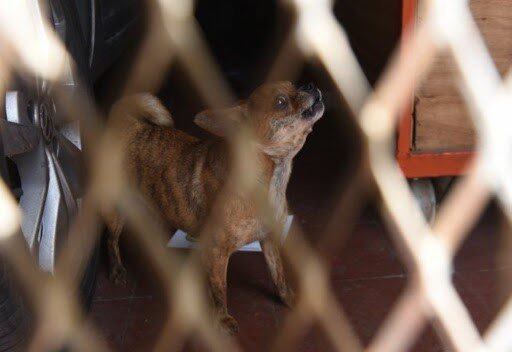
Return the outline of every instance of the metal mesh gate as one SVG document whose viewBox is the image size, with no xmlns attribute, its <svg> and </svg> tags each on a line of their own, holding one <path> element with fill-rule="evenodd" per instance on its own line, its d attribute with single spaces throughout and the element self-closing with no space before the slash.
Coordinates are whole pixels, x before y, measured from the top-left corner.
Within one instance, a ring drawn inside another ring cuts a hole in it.
<svg viewBox="0 0 512 352">
<path fill-rule="evenodd" d="M 379 189 L 381 208 L 398 250 L 410 274 L 408 285 L 369 345 L 363 347 L 329 287 L 328 269 L 315 250 L 307 243 L 297 226 L 282 251 L 298 280 L 297 305 L 288 313 L 272 347 L 277 352 L 293 345 L 303 327 L 317 322 L 337 351 L 406 351 L 416 340 L 425 325 L 433 320 L 447 347 L 457 351 L 506 351 L 512 349 L 512 303 L 506 304 L 484 335 L 480 335 L 451 282 L 451 265 L 454 255 L 491 196 L 496 196 L 509 220 L 512 214 L 512 186 L 510 182 L 512 150 L 512 125 L 509 121 L 512 110 L 512 79 L 499 76 L 464 0 L 427 0 L 423 1 L 424 20 L 415 31 L 404 36 L 399 49 L 375 88 L 370 88 L 352 51 L 344 31 L 333 15 L 328 0 L 289 0 L 284 2 L 294 13 L 293 27 L 284 43 L 267 79 L 292 78 L 296 68 L 290 58 L 296 47 L 306 60 L 319 60 L 356 117 L 365 138 L 364 170 L 369 169 L 369 180 Z M 63 248 L 53 276 L 42 274 L 34 264 L 19 235 L 20 212 L 6 185 L 0 181 L 0 249 L 20 283 L 35 313 L 35 332 L 29 344 L 34 351 L 66 346 L 73 350 L 104 351 L 109 350 L 95 330 L 82 316 L 77 301 L 69 299 L 69 291 L 75 291 L 91 251 L 100 236 L 97 228 L 99 208 L 118 207 L 127 218 L 141 249 L 147 253 L 158 273 L 172 309 L 155 347 L 158 351 L 177 350 L 192 333 L 214 351 L 240 350 L 235 341 L 219 333 L 206 318 L 209 305 L 201 290 L 197 257 L 185 260 L 169 254 L 152 239 L 167 234 L 142 205 L 136 191 L 118 180 L 123 179 L 119 165 L 119 146 L 85 91 L 70 97 L 58 89 L 53 94 L 60 105 L 83 124 L 87 138 L 97 141 L 87 152 L 97 156 L 91 166 L 91 183 L 82 203 L 82 209 Z M 395 129 L 400 112 L 409 103 L 415 87 L 427 71 L 435 56 L 448 51 L 453 57 L 459 70 L 460 88 L 479 134 L 478 153 L 466 176 L 450 193 L 441 208 L 434 224 L 430 225 L 424 219 L 394 158 Z M 126 93 L 138 90 L 143 79 L 146 90 L 157 90 L 162 70 L 173 60 L 180 58 L 201 96 L 212 107 L 228 106 L 233 96 L 207 50 L 201 31 L 194 18 L 192 1 L 159 0 L 151 4 L 152 12 L 163 15 L 166 33 L 150 29 L 127 84 Z M 61 80 L 65 76 L 64 63 L 70 58 L 53 32 L 43 23 L 33 24 L 33 14 L 24 0 L 0 2 L 0 88 L 5 91 L 14 71 L 30 72 L 49 81 Z M 251 167 L 251 149 L 246 147 L 248 131 L 241 130 L 233 139 L 238 167 L 232 177 L 232 186 L 250 192 L 270 229 L 279 234 L 279 225 L 273 219 L 272 210 L 255 182 L 245 170 Z M 348 194 L 340 201 L 339 214 L 348 213 L 358 194 Z M 331 228 L 323 237 L 324 243 L 335 243 L 341 240 Z M 165 53 L 157 51 L 163 41 L 172 49 Z M 217 225 L 213 213 L 210 230 Z M 27 26 L 25 31 L 17 31 L 21 23 Z"/>
</svg>

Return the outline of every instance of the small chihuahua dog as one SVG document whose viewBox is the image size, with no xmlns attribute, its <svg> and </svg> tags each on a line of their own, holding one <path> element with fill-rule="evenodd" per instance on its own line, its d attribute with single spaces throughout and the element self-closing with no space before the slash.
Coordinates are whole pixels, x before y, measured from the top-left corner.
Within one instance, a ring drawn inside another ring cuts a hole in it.
<svg viewBox="0 0 512 352">
<path fill-rule="evenodd" d="M 261 85 L 248 99 L 233 107 L 221 110 L 206 110 L 196 115 L 194 123 L 217 137 L 201 140 L 174 128 L 173 120 L 167 109 L 154 96 L 143 94 L 124 99 L 115 105 L 112 112 L 123 115 L 123 126 L 121 134 L 125 140 L 126 166 L 130 178 L 148 200 L 154 204 L 173 232 L 179 228 L 195 236 L 200 234 L 217 196 L 222 190 L 229 173 L 231 160 L 228 143 L 224 137 L 240 123 L 250 126 L 257 141 L 259 168 L 258 180 L 266 187 L 270 203 L 275 207 L 277 219 L 283 222 L 287 215 L 286 190 L 292 167 L 292 160 L 302 147 L 314 124 L 325 112 L 320 90 L 310 83 L 297 89 L 291 82 L 279 82 Z M 204 262 L 215 313 L 221 328 L 228 333 L 235 333 L 239 329 L 236 320 L 228 314 L 226 298 L 226 277 L 228 261 L 231 254 L 246 244 L 260 240 L 261 247 L 280 298 L 289 306 L 293 303 L 294 295 L 285 278 L 279 250 L 269 237 L 269 233 L 258 216 L 255 205 L 245 197 L 235 196 L 222 204 L 223 223 L 222 230 L 215 234 L 204 250 Z M 108 241 L 111 278 L 116 283 L 124 282 L 126 274 L 119 251 L 119 239 L 123 225 L 122 217 L 115 215 L 106 217 L 111 234 Z"/>
</svg>

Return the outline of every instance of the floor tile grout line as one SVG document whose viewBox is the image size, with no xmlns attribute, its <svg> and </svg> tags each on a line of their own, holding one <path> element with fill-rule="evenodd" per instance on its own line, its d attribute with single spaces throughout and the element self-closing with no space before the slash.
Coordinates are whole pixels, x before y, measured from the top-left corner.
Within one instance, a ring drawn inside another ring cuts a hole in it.
<svg viewBox="0 0 512 352">
<path fill-rule="evenodd" d="M 409 276 L 406 274 L 394 274 L 390 275 L 374 276 L 355 278 L 334 278 L 331 280 L 338 282 L 354 282 L 365 281 L 378 280 L 382 280 L 400 278 L 406 278 Z"/>
<path fill-rule="evenodd" d="M 128 300 L 128 304 L 127 319 L 126 318 L 125 323 L 121 336 L 121 345 L 125 344 L 124 343 L 125 336 L 128 330 L 128 327 L 131 315 L 133 308 L 133 299 L 137 285 L 134 281 L 133 284 L 131 288 L 131 292 L 130 296 Z"/>
<path fill-rule="evenodd" d="M 405 273 L 403 274 L 396 274 L 376 276 L 368 276 L 353 278 L 333 278 L 333 281 L 342 282 L 354 282 L 376 280 L 381 280 L 399 278 L 406 278 L 409 276 Z M 493 268 L 478 269 L 470 270 L 471 269 L 465 270 L 454 270 L 451 275 L 462 275 L 470 273 L 476 273 L 497 272 L 512 269 L 512 266 L 503 266 L 505 267 Z"/>
<path fill-rule="evenodd" d="M 494 268 L 472 269 L 474 270 L 470 269 L 454 270 L 453 274 L 461 274 L 474 273 L 495 272 L 508 270 L 512 269 L 512 266 L 508 265 L 510 266 L 505 266 Z"/>
</svg>

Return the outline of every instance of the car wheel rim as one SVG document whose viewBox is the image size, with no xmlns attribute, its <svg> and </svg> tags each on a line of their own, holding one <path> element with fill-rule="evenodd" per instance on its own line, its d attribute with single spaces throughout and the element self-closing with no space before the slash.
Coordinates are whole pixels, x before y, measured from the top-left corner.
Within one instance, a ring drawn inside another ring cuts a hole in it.
<svg viewBox="0 0 512 352">
<path fill-rule="evenodd" d="M 33 87 L 7 91 L 5 98 L 5 117 L 0 119 L 0 138 L 3 143 L 4 154 L 14 162 L 18 171 L 22 192 L 19 204 L 22 210 L 23 216 L 21 229 L 29 246 L 38 258 L 40 267 L 44 270 L 53 272 L 59 250 L 68 233 L 72 220 L 76 214 L 83 191 L 81 140 L 79 125 L 77 121 L 72 122 L 60 112 L 52 97 L 54 90 L 64 91 L 68 94 L 72 93 L 77 86 L 71 63 L 66 64 L 68 73 L 62 82 L 54 83 L 36 78 Z"/>
</svg>

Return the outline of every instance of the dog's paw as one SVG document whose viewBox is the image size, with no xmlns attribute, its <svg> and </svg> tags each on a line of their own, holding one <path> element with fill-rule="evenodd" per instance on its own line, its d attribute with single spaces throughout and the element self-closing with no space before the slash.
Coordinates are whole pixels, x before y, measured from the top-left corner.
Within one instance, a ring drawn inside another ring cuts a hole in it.
<svg viewBox="0 0 512 352">
<path fill-rule="evenodd" d="M 110 280 L 115 284 L 119 286 L 123 286 L 126 285 L 127 281 L 127 273 L 126 269 L 122 266 L 116 266 L 111 270 L 110 275 Z"/>
<path fill-rule="evenodd" d="M 235 318 L 228 314 L 219 317 L 219 322 L 221 330 L 225 333 L 229 335 L 233 335 L 237 333 L 239 329 L 238 323 Z"/>
</svg>

